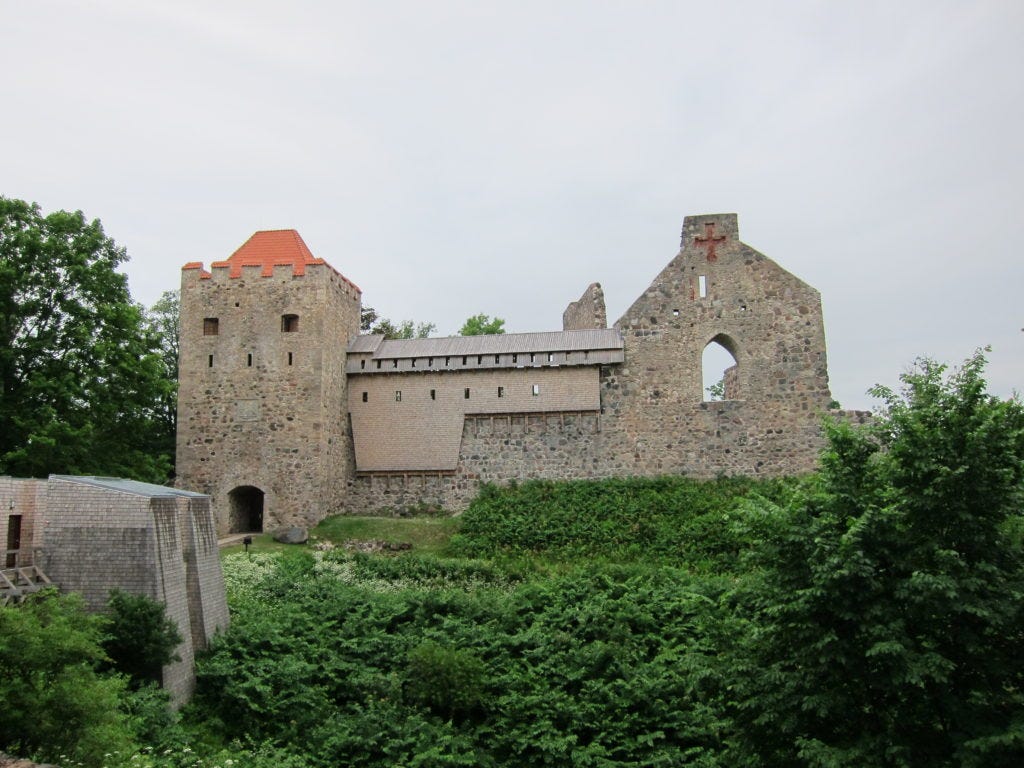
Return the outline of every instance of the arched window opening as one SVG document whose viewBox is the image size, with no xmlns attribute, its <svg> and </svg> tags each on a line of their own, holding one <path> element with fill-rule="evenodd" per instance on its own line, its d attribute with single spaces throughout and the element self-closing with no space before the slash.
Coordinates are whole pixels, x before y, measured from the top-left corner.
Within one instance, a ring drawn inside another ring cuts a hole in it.
<svg viewBox="0 0 1024 768">
<path fill-rule="evenodd" d="M 229 513 L 228 528 L 230 533 L 258 533 L 263 531 L 264 492 L 255 486 L 238 486 L 229 493 Z"/>
<path fill-rule="evenodd" d="M 738 363 L 736 357 L 736 343 L 725 334 L 719 334 L 710 340 L 705 347 L 702 357 L 702 392 L 704 401 L 734 400 L 739 399 L 738 388 Z"/>
</svg>

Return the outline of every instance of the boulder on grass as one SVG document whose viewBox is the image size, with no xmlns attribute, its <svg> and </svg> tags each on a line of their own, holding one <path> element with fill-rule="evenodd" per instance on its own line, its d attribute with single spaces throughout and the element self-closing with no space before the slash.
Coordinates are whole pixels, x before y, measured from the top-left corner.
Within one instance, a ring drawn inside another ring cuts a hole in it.
<svg viewBox="0 0 1024 768">
<path fill-rule="evenodd" d="M 292 544 L 302 544 L 307 542 L 309 537 L 307 528 L 293 526 L 279 530 L 273 536 L 274 540 L 281 543 Z"/>
</svg>

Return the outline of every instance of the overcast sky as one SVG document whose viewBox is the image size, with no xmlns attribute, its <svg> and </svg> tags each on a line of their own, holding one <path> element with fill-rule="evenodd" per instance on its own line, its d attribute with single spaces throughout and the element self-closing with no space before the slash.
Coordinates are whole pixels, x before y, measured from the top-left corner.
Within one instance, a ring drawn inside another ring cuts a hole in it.
<svg viewBox="0 0 1024 768">
<path fill-rule="evenodd" d="M 868 386 L 891 383 L 920 354 L 955 363 L 990 343 L 989 383 L 1000 395 L 1024 388 L 1024 205 L 1024 2 L 836 2 L 384 2 L 167 0 L 0 0 L 0 194 L 38 202 L 44 210 L 81 209 L 128 250 L 132 296 L 147 305 L 178 284 L 183 262 L 223 260 L 258 229 L 297 228 L 310 248 L 362 288 L 365 303 L 396 320 L 432 321 L 446 335 L 477 311 L 504 317 L 509 331 L 558 330 L 563 309 L 593 280 L 602 283 L 613 323 L 676 253 L 685 214 L 737 212 L 741 239 L 819 289 L 824 303 L 832 392 L 846 407 L 869 407 Z"/>
</svg>

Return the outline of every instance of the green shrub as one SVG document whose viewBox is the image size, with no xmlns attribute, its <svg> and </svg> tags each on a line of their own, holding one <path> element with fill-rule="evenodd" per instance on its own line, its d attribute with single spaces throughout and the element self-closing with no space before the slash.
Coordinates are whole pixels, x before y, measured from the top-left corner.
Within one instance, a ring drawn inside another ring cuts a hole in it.
<svg viewBox="0 0 1024 768">
<path fill-rule="evenodd" d="M 145 596 L 113 590 L 108 601 L 109 613 L 105 621 L 103 647 L 114 669 L 129 675 L 134 686 L 139 686 L 146 682 L 162 683 L 162 668 L 173 661 L 181 660 L 175 650 L 181 643 L 183 639 L 175 622 L 168 617 L 163 604 Z"/>
</svg>

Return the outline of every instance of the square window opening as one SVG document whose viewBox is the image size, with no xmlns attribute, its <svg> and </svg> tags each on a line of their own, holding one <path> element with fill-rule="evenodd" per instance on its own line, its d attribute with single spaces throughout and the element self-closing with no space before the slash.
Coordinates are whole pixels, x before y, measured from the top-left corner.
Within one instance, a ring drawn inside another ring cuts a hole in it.
<svg viewBox="0 0 1024 768">
<path fill-rule="evenodd" d="M 219 335 L 219 319 L 215 317 L 211 317 L 209 318 L 204 318 L 203 323 L 203 335 L 208 336 Z"/>
</svg>

